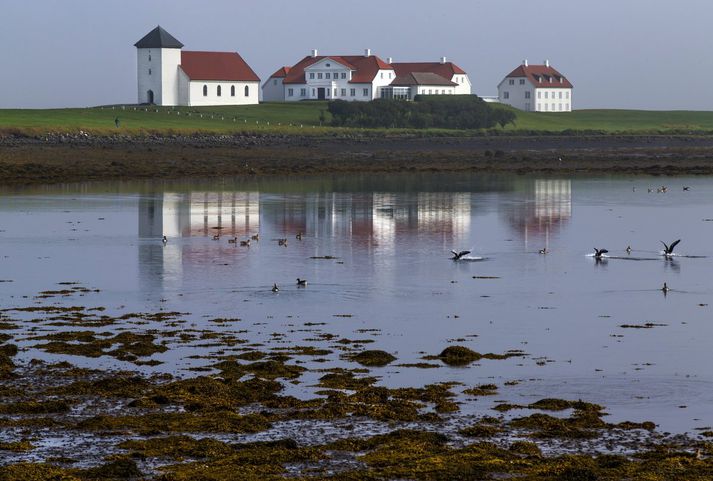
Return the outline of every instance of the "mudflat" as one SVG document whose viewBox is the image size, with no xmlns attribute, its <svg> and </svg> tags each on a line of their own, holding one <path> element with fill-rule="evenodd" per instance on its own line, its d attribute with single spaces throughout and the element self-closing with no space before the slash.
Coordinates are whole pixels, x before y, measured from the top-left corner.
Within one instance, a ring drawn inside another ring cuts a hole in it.
<svg viewBox="0 0 713 481">
<path fill-rule="evenodd" d="M 24 136 L 0 136 L 0 184 L 29 184 L 95 180 L 301 174 L 353 172 L 469 172 L 564 173 L 639 173 L 656 175 L 713 174 L 713 136 L 699 135 L 486 136 L 461 137 L 369 136 L 310 136 L 242 133 L 235 135 L 200 135 L 92 136 L 82 133 L 28 137 Z"/>
</svg>

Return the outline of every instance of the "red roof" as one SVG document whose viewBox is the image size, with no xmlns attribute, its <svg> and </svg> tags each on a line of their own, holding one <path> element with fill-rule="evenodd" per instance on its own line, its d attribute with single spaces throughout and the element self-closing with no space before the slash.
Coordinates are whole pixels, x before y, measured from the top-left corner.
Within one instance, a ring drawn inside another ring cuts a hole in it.
<svg viewBox="0 0 713 481">
<path fill-rule="evenodd" d="M 242 58 L 238 53 L 232 52 L 209 52 L 181 51 L 181 68 L 191 80 L 247 81 L 254 81 L 259 82 L 259 78 L 246 62 Z"/>
<path fill-rule="evenodd" d="M 537 88 L 573 88 L 573 85 L 561 74 L 551 66 L 541 65 L 520 65 L 505 78 L 517 78 L 526 77 Z"/>
<path fill-rule="evenodd" d="M 279 69 L 269 77 L 272 78 L 286 78 L 289 73 L 291 69 L 292 68 L 288 66 L 284 66 Z"/>
<path fill-rule="evenodd" d="M 376 76 L 379 70 L 393 70 L 392 66 L 388 64 L 376 56 L 372 55 L 368 57 L 364 56 L 307 56 L 291 68 L 283 81 L 284 84 L 302 84 L 306 83 L 306 79 L 304 69 L 324 59 L 329 59 L 341 64 L 353 71 L 352 76 L 351 83 L 371 83 Z"/>
<path fill-rule="evenodd" d="M 412 62 L 410 63 L 393 63 L 392 65 L 394 68 L 397 76 L 403 76 L 415 73 L 433 73 L 450 80 L 457 74 L 466 74 L 466 72 L 452 62 L 441 63 L 439 62 Z"/>
</svg>

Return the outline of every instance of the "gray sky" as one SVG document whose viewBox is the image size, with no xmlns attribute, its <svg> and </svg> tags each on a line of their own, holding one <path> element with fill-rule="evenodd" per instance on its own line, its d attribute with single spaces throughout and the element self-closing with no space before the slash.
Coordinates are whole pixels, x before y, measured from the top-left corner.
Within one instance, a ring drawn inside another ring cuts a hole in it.
<svg viewBox="0 0 713 481">
<path fill-rule="evenodd" d="M 136 53 L 133 44 L 159 23 L 191 50 L 238 50 L 263 80 L 282 65 L 292 65 L 315 47 L 323 54 L 359 54 L 367 47 L 382 58 L 392 57 L 397 61 L 436 60 L 445 55 L 468 72 L 477 95 L 495 95 L 497 83 L 525 58 L 536 64 L 547 59 L 575 84 L 575 108 L 621 108 L 713 110 L 713 56 L 710 52 L 713 5 L 712 0 L 542 0 L 455 0 L 445 3 L 420 0 L 362 0 L 359 4 L 320 0 L 284 1 L 198 0 L 3 0 L 0 10 L 0 108 L 85 106 L 136 101 Z"/>
</svg>

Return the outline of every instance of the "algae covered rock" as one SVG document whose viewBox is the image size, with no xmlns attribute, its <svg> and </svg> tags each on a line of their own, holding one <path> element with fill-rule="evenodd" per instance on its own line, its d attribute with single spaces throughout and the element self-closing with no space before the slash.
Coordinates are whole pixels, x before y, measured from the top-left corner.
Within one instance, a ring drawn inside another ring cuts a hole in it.
<svg viewBox="0 0 713 481">
<path fill-rule="evenodd" d="M 440 353 L 437 357 L 443 362 L 449 365 L 455 366 L 466 365 L 479 360 L 483 357 L 481 354 L 463 346 L 449 346 Z"/>
<path fill-rule="evenodd" d="M 365 366 L 372 367 L 378 367 L 385 366 L 396 360 L 396 357 L 387 352 L 380 350 L 366 350 L 354 355 L 351 359 Z"/>
</svg>

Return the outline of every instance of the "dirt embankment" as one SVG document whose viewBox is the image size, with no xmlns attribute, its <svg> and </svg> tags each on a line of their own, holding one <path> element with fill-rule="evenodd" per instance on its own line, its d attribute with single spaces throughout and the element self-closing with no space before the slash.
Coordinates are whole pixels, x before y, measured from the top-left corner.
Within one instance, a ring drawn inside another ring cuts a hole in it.
<svg viewBox="0 0 713 481">
<path fill-rule="evenodd" d="M 403 137 L 311 137 L 280 135 L 191 136 L 97 137 L 75 134 L 34 137 L 0 137 L 0 184 L 29 184 L 95 180 L 301 174 L 353 172 L 447 172 L 584 173 L 641 173 L 658 175 L 713 174 L 713 136 L 619 136 L 439 137 L 425 138 Z"/>
</svg>

